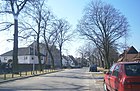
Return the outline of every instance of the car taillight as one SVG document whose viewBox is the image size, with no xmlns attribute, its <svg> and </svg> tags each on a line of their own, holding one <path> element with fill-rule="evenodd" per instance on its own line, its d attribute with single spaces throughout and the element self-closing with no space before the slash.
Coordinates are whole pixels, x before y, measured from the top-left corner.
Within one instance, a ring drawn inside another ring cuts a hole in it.
<svg viewBox="0 0 140 91">
<path fill-rule="evenodd" d="M 132 84 L 130 80 L 126 79 L 124 79 L 123 85 L 125 86 L 123 87 L 129 89 L 132 88 Z"/>
</svg>

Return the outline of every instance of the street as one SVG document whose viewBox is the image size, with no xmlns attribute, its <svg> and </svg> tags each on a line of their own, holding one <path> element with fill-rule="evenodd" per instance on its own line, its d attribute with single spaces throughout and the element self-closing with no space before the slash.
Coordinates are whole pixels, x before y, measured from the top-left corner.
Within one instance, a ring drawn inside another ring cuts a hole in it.
<svg viewBox="0 0 140 91">
<path fill-rule="evenodd" d="M 101 84 L 96 84 L 95 78 L 94 80 L 91 74 L 93 73 L 88 72 L 88 68 L 82 68 L 80 69 L 67 69 L 64 71 L 54 73 L 43 75 L 32 77 L 24 79 L 21 79 L 13 81 L 0 84 L 0 91 L 103 91 L 102 86 Z"/>
</svg>

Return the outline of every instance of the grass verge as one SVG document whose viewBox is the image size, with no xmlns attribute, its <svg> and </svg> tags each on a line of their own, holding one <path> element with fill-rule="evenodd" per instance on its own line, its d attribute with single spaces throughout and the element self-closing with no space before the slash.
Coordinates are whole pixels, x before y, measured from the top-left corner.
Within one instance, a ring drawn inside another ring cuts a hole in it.
<svg viewBox="0 0 140 91">
<path fill-rule="evenodd" d="M 2 74 L 0 74 L 0 82 L 8 80 L 10 80 L 18 78 L 27 77 L 31 76 L 44 74 L 56 72 L 61 71 L 59 70 L 54 70 L 50 69 L 52 70 L 48 69 L 50 70 L 38 71 L 34 71 L 33 73 L 33 71 L 19 72 L 15 74 L 11 73 L 7 73 L 6 75 L 6 73 Z"/>
</svg>

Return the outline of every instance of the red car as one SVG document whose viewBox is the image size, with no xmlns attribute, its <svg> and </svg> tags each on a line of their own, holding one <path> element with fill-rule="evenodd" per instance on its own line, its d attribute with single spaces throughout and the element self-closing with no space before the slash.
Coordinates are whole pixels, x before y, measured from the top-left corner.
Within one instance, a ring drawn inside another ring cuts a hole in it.
<svg viewBox="0 0 140 91">
<path fill-rule="evenodd" d="M 105 75 L 104 78 L 104 91 L 140 91 L 140 62 L 121 62 L 119 63 L 115 63 Z"/>
</svg>

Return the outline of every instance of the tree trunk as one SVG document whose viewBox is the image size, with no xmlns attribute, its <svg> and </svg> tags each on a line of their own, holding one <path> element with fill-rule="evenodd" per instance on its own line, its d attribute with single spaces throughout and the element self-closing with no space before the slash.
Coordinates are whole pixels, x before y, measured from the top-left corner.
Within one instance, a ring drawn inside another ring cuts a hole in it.
<svg viewBox="0 0 140 91">
<path fill-rule="evenodd" d="M 108 45 L 105 50 L 105 56 L 106 68 L 110 68 L 110 64 L 109 55 L 109 45 Z"/>
<path fill-rule="evenodd" d="M 42 68 L 41 57 L 40 53 L 39 40 L 39 34 L 37 37 L 37 46 L 38 58 L 39 66 L 39 70 L 42 71 L 43 69 Z"/>
<path fill-rule="evenodd" d="M 13 51 L 13 71 L 18 71 L 18 19 L 14 19 L 14 38 Z"/>
<path fill-rule="evenodd" d="M 50 54 L 52 67 L 51 68 L 55 69 L 54 59 L 52 54 L 49 49 L 49 54 Z"/>
<path fill-rule="evenodd" d="M 62 46 L 60 44 L 60 61 L 61 69 L 63 67 L 62 60 Z"/>
<path fill-rule="evenodd" d="M 52 54 L 48 44 L 46 39 L 44 38 L 47 49 L 51 58 L 51 68 L 55 68 L 54 61 L 53 54 Z"/>
</svg>

